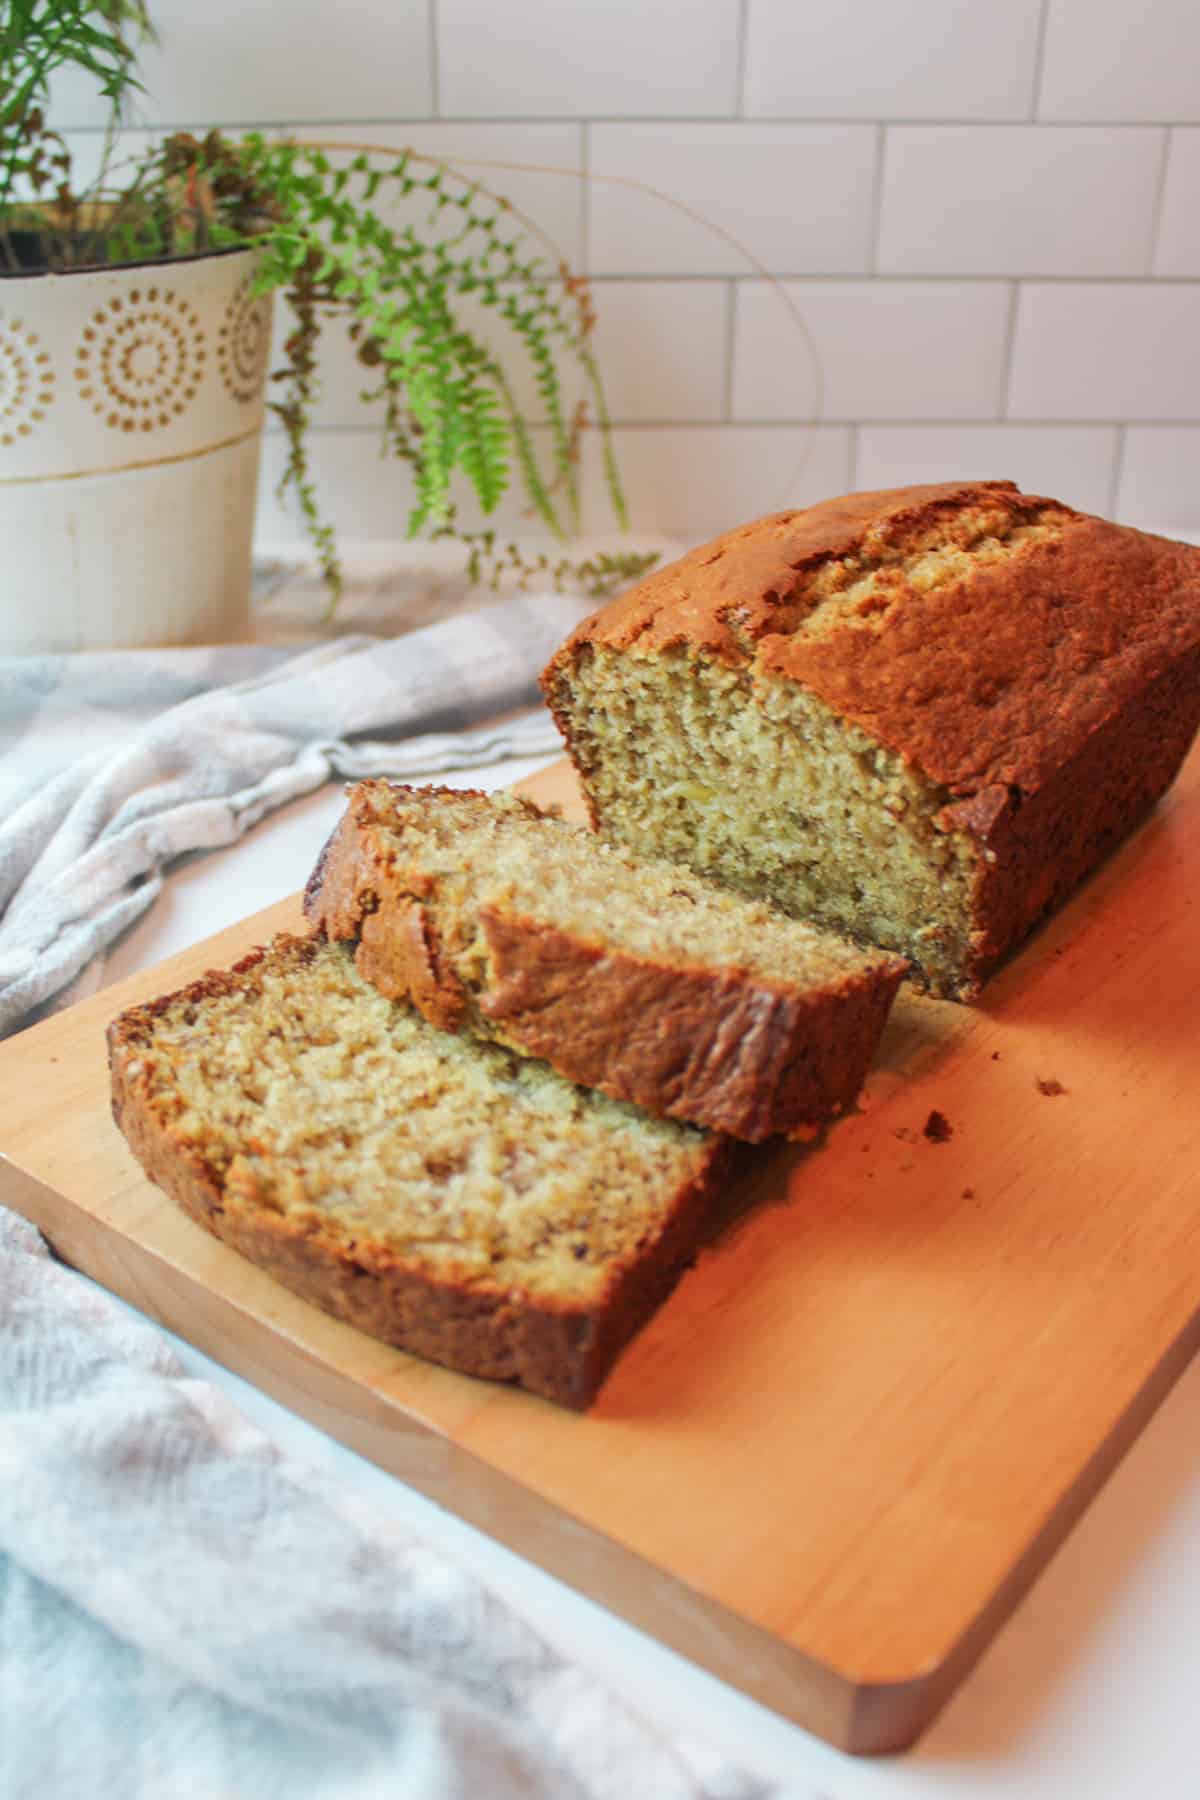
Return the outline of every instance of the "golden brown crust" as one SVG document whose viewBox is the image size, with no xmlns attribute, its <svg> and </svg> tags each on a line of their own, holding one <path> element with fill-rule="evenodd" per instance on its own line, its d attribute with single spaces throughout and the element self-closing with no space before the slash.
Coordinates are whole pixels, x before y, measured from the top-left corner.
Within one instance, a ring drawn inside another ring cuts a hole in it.
<svg viewBox="0 0 1200 1800">
<path fill-rule="evenodd" d="M 466 1013 L 466 992 L 451 971 L 439 965 L 436 932 L 425 906 L 416 898 L 397 897 L 396 905 L 364 915 L 360 924 L 360 939 L 354 960 L 361 974 L 388 997 L 397 1000 L 410 999 L 430 1022 L 447 1031 L 457 1031 Z"/>
<path fill-rule="evenodd" d="M 944 823 L 970 830 L 981 846 L 973 908 L 976 923 L 969 969 L 952 997 L 971 1000 L 1008 951 L 1058 908 L 1154 806 L 1173 781 L 1200 725 L 1200 649 L 1198 645 L 1099 727 L 1063 766 L 1046 777 L 1032 796 L 1013 789 L 992 787 L 947 809 Z"/>
<path fill-rule="evenodd" d="M 918 522 L 941 506 L 1018 492 L 1011 482 L 933 484 L 849 494 L 801 510 L 776 513 L 726 532 L 650 576 L 582 621 L 549 663 L 542 685 L 550 690 L 555 670 L 569 667 L 579 646 L 589 643 L 650 655 L 678 645 L 737 664 L 747 661 L 741 633 L 731 629 L 730 620 L 745 621 L 745 634 L 756 640 L 780 627 L 781 613 L 801 576 L 819 563 L 852 552 L 869 528 L 887 522 Z"/>
<path fill-rule="evenodd" d="M 1028 500 L 1009 482 L 935 484 L 857 493 L 832 499 L 802 510 L 772 514 L 730 530 L 652 574 L 581 621 L 547 665 L 540 682 L 553 711 L 557 678 L 568 674 L 578 654 L 590 645 L 649 657 L 677 647 L 740 667 L 751 659 L 746 646 L 794 629 L 798 614 L 788 603 L 804 580 L 820 564 L 854 552 L 870 529 L 886 525 L 918 525 L 942 508 L 966 505 L 983 498 Z"/>
<path fill-rule="evenodd" d="M 827 1120 L 852 1103 L 862 1083 L 906 963 L 888 958 L 865 974 L 807 994 L 796 986 L 774 986 L 738 971 L 676 967 L 593 945 L 534 920 L 485 907 L 481 914 L 491 957 L 491 987 L 480 999 L 481 1011 L 515 1047 L 549 1062 L 570 1079 L 665 1116 L 687 1119 L 753 1143 Z"/>
<path fill-rule="evenodd" d="M 490 1280 L 452 1280 L 361 1235 L 349 1244 L 329 1219 L 287 1216 L 258 1199 L 253 1183 L 238 1182 L 210 1164 L 192 1142 L 173 1130 L 160 1097 L 152 1094 L 142 1057 L 159 1013 L 255 982 L 257 968 L 273 951 L 258 949 L 228 972 L 214 971 L 180 992 L 128 1010 L 108 1027 L 113 1117 L 145 1172 L 191 1218 L 298 1295 L 375 1338 L 470 1375 L 511 1382 L 568 1407 L 589 1406 L 619 1353 L 645 1323 L 693 1261 L 707 1222 L 710 1199 L 729 1160 L 730 1145 L 714 1135 L 699 1173 L 674 1195 L 652 1240 L 639 1242 L 613 1267 L 604 1289 L 591 1305 L 562 1301 Z M 285 938 L 275 940 L 291 954 L 302 954 L 306 947 Z"/>
<path fill-rule="evenodd" d="M 683 1119 L 751 1142 L 802 1131 L 845 1110 L 859 1091 L 906 965 L 899 957 L 865 956 L 857 973 L 773 984 L 742 969 L 703 967 L 660 956 L 636 955 L 494 904 L 481 904 L 477 912 L 488 954 L 471 982 L 469 1011 L 454 1014 L 527 1055 L 546 1061 L 566 1078 L 665 1117 Z M 357 789 L 305 896 L 306 915 L 314 928 L 333 938 L 362 938 L 356 964 L 392 998 L 408 998 L 432 1023 L 443 1024 L 448 1007 L 464 1001 L 464 989 L 438 950 L 437 885 L 381 843 L 370 798 L 379 783 Z M 431 806 L 465 797 L 445 790 L 396 790 Z M 384 948 L 363 960 L 368 937 Z M 524 808 L 536 830 L 537 808 Z"/>
<path fill-rule="evenodd" d="M 410 1000 L 430 1022 L 449 1032 L 459 1029 L 466 1010 L 466 991 L 439 954 L 436 928 L 423 903 L 430 885 L 418 871 L 404 869 L 367 828 L 371 815 L 364 786 L 351 791 L 345 815 L 325 845 L 304 891 L 304 913 L 312 928 L 330 939 L 359 939 L 355 962 L 363 976 L 392 1000 Z"/>
<path fill-rule="evenodd" d="M 595 747 L 573 731 L 571 672 L 595 648 L 650 660 L 670 649 L 747 670 L 746 703 L 777 682 L 794 683 L 887 748 L 945 794 L 941 829 L 965 833 L 978 847 L 971 954 L 952 996 L 972 999 L 990 971 L 1112 848 L 1170 785 L 1200 721 L 1200 550 L 1078 513 L 1002 482 L 907 488 L 852 496 L 758 521 L 697 550 L 584 621 L 547 666 L 541 684 L 587 793 Z M 903 524 L 913 530 L 980 503 L 999 508 L 1021 525 L 1053 507 L 1056 529 L 1001 560 L 980 560 L 970 573 L 915 595 L 899 583 L 866 611 L 847 607 L 816 630 L 796 629 L 813 607 L 794 598 L 816 564 L 858 552 L 868 532 Z M 588 793 L 593 826 L 605 825 Z"/>
<path fill-rule="evenodd" d="M 1019 493 L 1009 482 L 909 488 L 847 497 L 798 513 L 774 515 L 730 533 L 664 569 L 584 622 L 553 658 L 542 680 L 554 708 L 556 681 L 588 643 L 649 657 L 676 645 L 800 684 L 957 796 L 967 796 L 996 784 L 1030 793 L 1077 752 L 1094 732 L 1200 639 L 1200 551 L 1064 509 L 1062 535 L 1027 546 L 1011 561 L 986 564 L 911 601 L 901 597 L 866 620 L 848 616 L 820 633 L 795 630 L 801 614 L 789 603 L 801 575 L 816 563 L 854 551 L 868 528 L 904 522 L 916 529 L 942 511 L 988 501 L 1026 519 L 1053 502 Z"/>
<path fill-rule="evenodd" d="M 991 785 L 1013 787 L 1030 796 L 1081 750 L 1093 732 L 1122 710 L 1196 642 L 1200 631 L 1200 560 L 1193 549 L 1081 516 L 1068 522 L 1057 540 L 1029 546 L 1014 561 L 979 567 L 966 584 L 950 583 L 922 597 L 919 609 L 898 604 L 873 628 L 772 639 L 759 647 L 762 670 L 798 681 L 955 795 L 972 795 Z"/>
</svg>

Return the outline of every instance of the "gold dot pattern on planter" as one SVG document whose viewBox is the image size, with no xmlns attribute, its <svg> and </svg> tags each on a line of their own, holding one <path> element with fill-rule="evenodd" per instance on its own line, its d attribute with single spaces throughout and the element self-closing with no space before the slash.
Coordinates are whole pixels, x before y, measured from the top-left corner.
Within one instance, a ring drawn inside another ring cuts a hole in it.
<svg viewBox="0 0 1200 1800">
<path fill-rule="evenodd" d="M 218 334 L 217 351 L 218 368 L 225 386 L 233 398 L 241 403 L 251 403 L 259 394 L 269 352 L 270 308 L 268 300 L 251 294 L 252 279 L 248 276 L 241 283 L 228 305 Z"/>
<path fill-rule="evenodd" d="M 50 357 L 36 331 L 29 329 L 21 318 L 11 317 L 0 308 L 0 452 L 27 439 L 44 419 L 55 397 L 55 379 Z"/>
<path fill-rule="evenodd" d="M 80 395 L 109 427 L 128 433 L 150 432 L 170 425 L 188 409 L 204 374 L 207 353 L 198 319 L 191 306 L 171 289 L 154 286 L 132 290 L 125 299 L 115 298 L 94 312 L 82 334 L 76 353 L 75 375 Z"/>
</svg>

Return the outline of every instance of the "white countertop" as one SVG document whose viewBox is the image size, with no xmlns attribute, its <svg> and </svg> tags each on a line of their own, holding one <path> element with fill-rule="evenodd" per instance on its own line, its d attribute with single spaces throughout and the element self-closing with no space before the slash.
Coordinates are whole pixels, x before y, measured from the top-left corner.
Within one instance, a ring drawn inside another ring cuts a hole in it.
<svg viewBox="0 0 1200 1800">
<path fill-rule="evenodd" d="M 1111 1800 L 1195 1800 L 1200 1793 L 1200 1747 L 1193 1728 L 1200 1663 L 1200 1457 L 1193 1434 L 1200 1407 L 1200 1367 L 1193 1365 L 956 1696 L 916 1749 L 900 1757 L 865 1762 L 843 1755 L 665 1649 L 363 1460 L 181 1342 L 184 1361 L 235 1397 L 244 1410 L 293 1453 L 336 1472 L 338 1478 L 461 1559 L 558 1645 L 665 1727 L 702 1739 L 806 1800 Z M 343 808 L 342 787 L 334 783 L 270 816 L 230 849 L 187 858 L 171 872 L 161 900 L 107 958 L 105 982 L 150 965 L 302 887 L 321 843 Z M 437 779 L 458 785 L 505 786 L 541 765 L 527 761 Z"/>
</svg>

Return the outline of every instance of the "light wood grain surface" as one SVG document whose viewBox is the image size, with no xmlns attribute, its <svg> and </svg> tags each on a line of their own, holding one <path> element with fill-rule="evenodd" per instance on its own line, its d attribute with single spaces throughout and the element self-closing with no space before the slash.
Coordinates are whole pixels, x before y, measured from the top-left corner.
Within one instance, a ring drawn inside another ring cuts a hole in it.
<svg viewBox="0 0 1200 1800">
<path fill-rule="evenodd" d="M 340 1439 L 733 1683 L 845 1748 L 870 1752 L 909 1743 L 951 1692 L 1193 1352 L 1200 1329 L 1200 918 L 1200 755 L 1194 754 L 1167 802 L 971 1009 L 902 994 L 858 1112 L 835 1124 L 821 1145 L 748 1157 L 705 1252 L 584 1416 L 416 1361 L 321 1316 L 182 1218 L 142 1176 L 109 1119 L 103 1028 L 120 1006 L 172 988 L 300 920 L 288 901 L 0 1046 L 0 1198 L 39 1222 L 62 1255 Z M 562 767 L 526 785 L 539 798 L 578 802 Z M 923 1130 L 936 1109 L 953 1135 L 936 1143 Z"/>
</svg>

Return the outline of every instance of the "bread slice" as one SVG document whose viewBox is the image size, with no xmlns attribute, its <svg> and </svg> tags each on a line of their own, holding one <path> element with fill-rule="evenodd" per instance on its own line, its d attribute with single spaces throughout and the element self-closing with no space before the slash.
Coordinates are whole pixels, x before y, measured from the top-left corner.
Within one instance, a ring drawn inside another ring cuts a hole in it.
<svg viewBox="0 0 1200 1800">
<path fill-rule="evenodd" d="M 469 1036 L 450 1037 L 361 978 L 348 945 L 281 936 L 237 965 L 119 1017 L 108 1031 L 114 1117 L 149 1176 L 194 1219 L 301 1296 L 379 1339 L 469 1374 L 514 1382 L 569 1407 L 587 1406 L 619 1353 L 668 1293 L 695 1253 L 713 1186 L 729 1152 L 727 1139 L 652 1118 L 568 1083 L 546 1067 Z"/>
<path fill-rule="evenodd" d="M 868 492 L 756 521 L 689 553 L 586 620 L 545 670 L 543 685 L 600 831 L 857 938 L 901 951 L 933 992 L 969 1000 L 1001 960 L 1107 855 L 1171 783 L 1200 722 L 1200 550 L 1105 522 L 999 481 Z"/>
<path fill-rule="evenodd" d="M 566 1077 L 665 1116 L 685 1119 L 752 1141 L 805 1129 L 849 1106 L 860 1087 L 905 965 L 892 955 L 869 954 L 673 867 L 639 858 L 513 796 L 399 787 L 374 779 L 358 786 L 309 883 L 304 906 L 311 924 L 334 939 L 358 938 L 357 966 L 383 993 L 412 1000 L 431 1021 L 451 1030 L 461 1025 L 548 1062 Z"/>
</svg>

